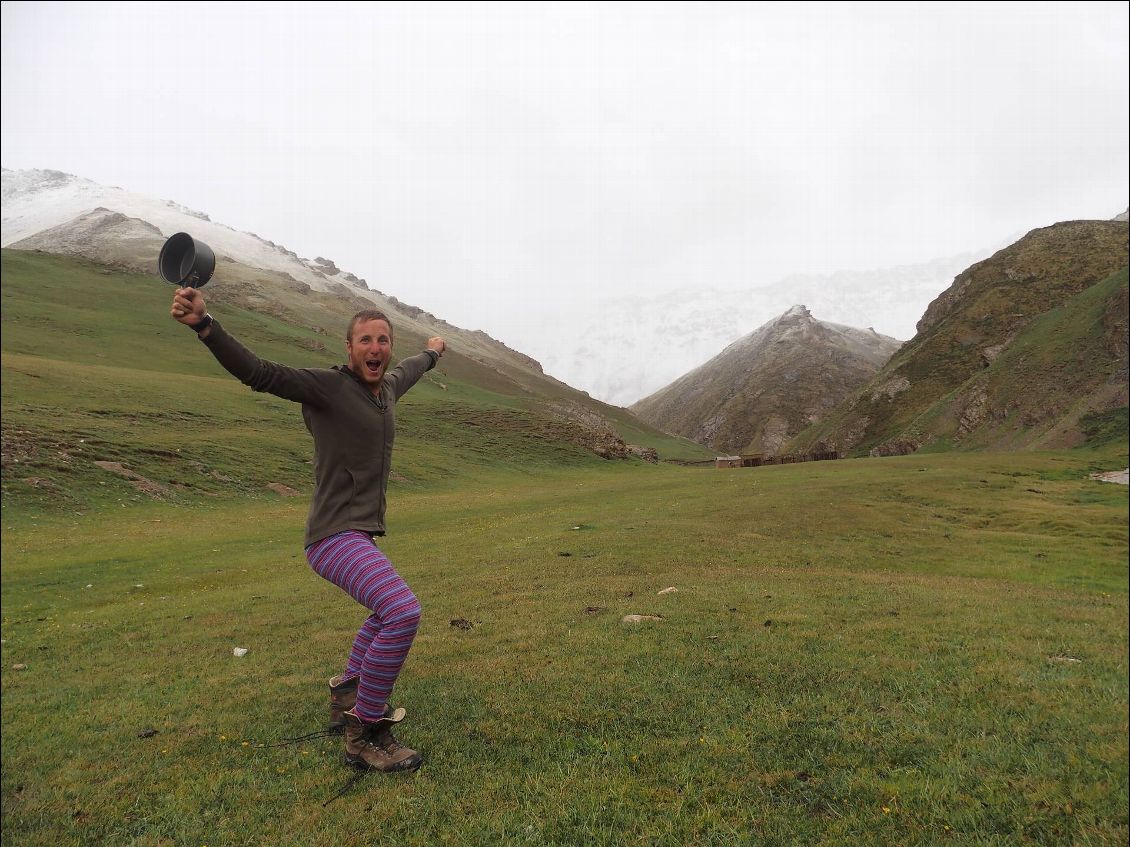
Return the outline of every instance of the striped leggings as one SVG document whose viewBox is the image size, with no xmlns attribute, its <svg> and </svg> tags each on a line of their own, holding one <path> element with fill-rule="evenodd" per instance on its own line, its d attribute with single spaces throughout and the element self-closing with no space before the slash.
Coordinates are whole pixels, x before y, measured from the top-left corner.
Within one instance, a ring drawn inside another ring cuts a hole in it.
<svg viewBox="0 0 1130 847">
<path fill-rule="evenodd" d="M 358 531 L 346 531 L 326 538 L 306 548 L 307 561 L 318 575 L 344 590 L 371 612 L 356 635 L 342 679 L 359 677 L 355 713 L 364 721 L 377 721 L 383 714 L 391 692 L 413 642 L 421 616 L 421 608 L 417 599 L 370 536 Z"/>
</svg>

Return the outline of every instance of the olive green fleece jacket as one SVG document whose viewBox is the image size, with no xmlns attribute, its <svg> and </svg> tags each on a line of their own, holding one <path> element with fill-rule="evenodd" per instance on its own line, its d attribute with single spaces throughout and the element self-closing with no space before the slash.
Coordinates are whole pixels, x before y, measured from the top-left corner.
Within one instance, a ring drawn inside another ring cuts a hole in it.
<svg viewBox="0 0 1130 847">
<path fill-rule="evenodd" d="M 438 361 L 439 355 L 429 350 L 405 359 L 383 376 L 378 394 L 374 395 L 364 381 L 345 365 L 331 368 L 294 368 L 260 359 L 213 321 L 209 335 L 202 340 L 225 369 L 252 389 L 301 403 L 304 421 L 314 440 L 315 489 L 308 518 L 304 546 L 349 529 L 382 536 L 385 531 L 386 488 L 390 471 L 395 428 L 394 404 Z"/>
</svg>

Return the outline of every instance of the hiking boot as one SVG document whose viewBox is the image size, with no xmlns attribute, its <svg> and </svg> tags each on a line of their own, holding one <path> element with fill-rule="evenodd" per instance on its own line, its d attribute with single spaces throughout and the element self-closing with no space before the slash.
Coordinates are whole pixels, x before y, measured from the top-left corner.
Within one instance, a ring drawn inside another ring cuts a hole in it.
<svg viewBox="0 0 1130 847">
<path fill-rule="evenodd" d="M 359 677 L 354 677 L 344 681 L 342 676 L 338 675 L 329 679 L 330 701 L 329 699 L 330 717 L 327 726 L 328 731 L 337 735 L 344 731 L 346 724 L 344 713 L 355 707 Z"/>
<path fill-rule="evenodd" d="M 351 710 L 345 712 L 345 746 L 344 759 L 347 764 L 360 769 L 375 770 L 386 773 L 415 770 L 422 764 L 422 755 L 402 745 L 392 735 L 389 727 L 403 719 L 406 710 L 400 708 L 393 710 L 386 706 L 386 715 L 376 722 L 364 722 Z"/>
</svg>

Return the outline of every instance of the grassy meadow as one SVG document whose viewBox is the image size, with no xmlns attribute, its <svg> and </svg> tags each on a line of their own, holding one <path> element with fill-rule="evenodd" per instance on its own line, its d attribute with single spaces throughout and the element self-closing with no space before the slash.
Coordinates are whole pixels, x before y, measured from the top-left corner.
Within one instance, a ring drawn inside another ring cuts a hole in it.
<svg viewBox="0 0 1130 847">
<path fill-rule="evenodd" d="M 398 736 L 426 756 L 415 775 L 367 775 L 349 787 L 338 738 L 260 747 L 318 729 L 326 717 L 326 678 L 340 670 L 363 611 L 307 568 L 301 548 L 310 477 L 308 440 L 295 406 L 244 390 L 165 316 L 169 288 L 120 274 L 91 296 L 100 319 L 88 322 L 67 300 L 95 271 L 79 262 L 6 253 L 3 287 L 2 841 L 15 845 L 678 845 L 1125 845 L 1128 835 L 1127 488 L 1087 479 L 1090 472 L 1126 467 L 1126 434 L 1089 449 L 1053 452 L 932 454 L 721 471 L 599 459 L 555 438 L 533 408 L 460 379 L 421 383 L 398 414 L 399 435 L 385 550 L 421 600 L 425 618 L 393 699 L 409 711 Z M 232 309 L 220 317 L 264 356 L 298 364 L 325 364 L 292 326 Z M 158 488 L 92 464 L 117 461 Z M 36 307 L 33 280 L 59 308 Z M 289 498 L 264 487 L 274 481 L 301 492 Z M 126 332 L 101 317 L 118 306 Z M 632 625 L 629 613 L 659 617 Z"/>
</svg>

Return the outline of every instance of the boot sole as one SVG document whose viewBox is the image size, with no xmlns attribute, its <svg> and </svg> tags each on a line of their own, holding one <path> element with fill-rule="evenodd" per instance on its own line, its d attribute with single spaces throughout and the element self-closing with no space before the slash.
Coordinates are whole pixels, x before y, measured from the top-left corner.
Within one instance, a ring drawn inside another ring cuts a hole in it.
<svg viewBox="0 0 1130 847">
<path fill-rule="evenodd" d="M 372 771 L 382 773 L 398 773 L 418 770 L 423 765 L 423 757 L 418 754 L 413 758 L 408 759 L 391 767 L 383 769 L 372 766 L 362 757 L 352 757 L 346 752 L 343 757 L 344 764 L 361 771 Z"/>
</svg>

